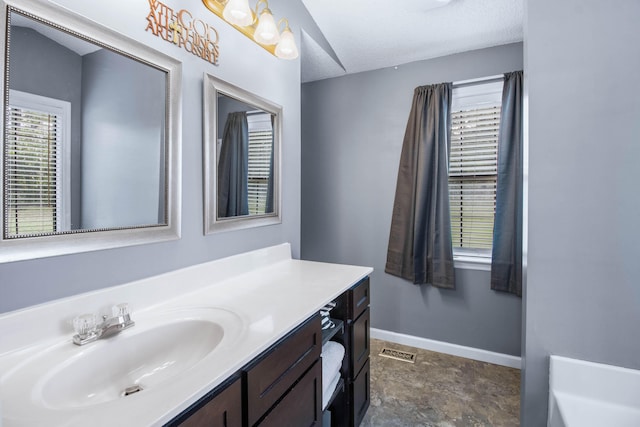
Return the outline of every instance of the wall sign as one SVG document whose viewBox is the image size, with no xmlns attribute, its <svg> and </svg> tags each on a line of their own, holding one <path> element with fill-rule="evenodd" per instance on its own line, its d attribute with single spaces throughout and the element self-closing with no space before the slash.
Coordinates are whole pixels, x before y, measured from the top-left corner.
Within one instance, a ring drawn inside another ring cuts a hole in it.
<svg viewBox="0 0 640 427">
<path fill-rule="evenodd" d="M 155 0 L 148 0 L 150 8 L 150 12 L 146 18 L 148 22 L 146 32 L 150 30 L 155 36 L 160 37 L 166 41 L 172 43 L 205 60 L 214 65 L 218 65 L 219 49 L 219 35 L 216 29 L 202 20 L 194 18 L 188 10 L 184 9 L 177 12 L 159 1 Z"/>
</svg>

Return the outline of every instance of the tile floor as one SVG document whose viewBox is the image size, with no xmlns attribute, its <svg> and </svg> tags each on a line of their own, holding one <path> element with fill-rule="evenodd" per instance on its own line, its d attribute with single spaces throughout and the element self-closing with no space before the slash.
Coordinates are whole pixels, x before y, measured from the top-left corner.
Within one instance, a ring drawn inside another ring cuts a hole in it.
<svg viewBox="0 0 640 427">
<path fill-rule="evenodd" d="M 360 427 L 514 427 L 519 425 L 520 397 L 520 371 L 515 369 L 371 339 L 371 405 Z M 415 364 L 382 357 L 378 355 L 383 347 L 418 353 Z"/>
</svg>

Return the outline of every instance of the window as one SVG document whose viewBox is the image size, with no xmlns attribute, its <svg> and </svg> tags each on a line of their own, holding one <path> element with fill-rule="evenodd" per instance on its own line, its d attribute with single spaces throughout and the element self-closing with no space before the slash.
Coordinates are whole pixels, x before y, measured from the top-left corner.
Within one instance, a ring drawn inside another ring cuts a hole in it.
<svg viewBox="0 0 640 427">
<path fill-rule="evenodd" d="M 70 103 L 14 90 L 10 91 L 9 112 L 6 123 L 7 133 L 5 152 L 5 222 L 6 238 L 22 237 L 35 234 L 50 233 L 69 229 L 69 191 L 63 190 L 68 187 L 69 135 Z"/>
<path fill-rule="evenodd" d="M 249 136 L 248 163 L 248 206 L 250 215 L 265 214 L 267 202 L 271 167 L 271 158 L 273 151 L 273 133 L 272 118 L 271 114 L 265 113 L 249 113 L 247 117 Z"/>
<path fill-rule="evenodd" d="M 497 172 L 497 143 L 500 120 L 502 81 L 454 88 L 452 97 L 450 162 L 449 167 L 449 189 L 451 216 L 452 243 L 455 255 L 470 255 L 490 257 L 492 244 L 495 207 Z"/>
</svg>

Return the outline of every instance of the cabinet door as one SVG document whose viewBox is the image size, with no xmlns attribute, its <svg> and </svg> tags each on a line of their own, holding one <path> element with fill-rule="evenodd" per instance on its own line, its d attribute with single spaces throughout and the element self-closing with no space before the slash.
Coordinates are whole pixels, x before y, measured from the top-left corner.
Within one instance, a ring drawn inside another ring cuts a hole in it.
<svg viewBox="0 0 640 427">
<path fill-rule="evenodd" d="M 361 314 L 370 305 L 370 293 L 369 278 L 367 277 L 352 288 L 349 292 L 349 319 L 352 320 L 357 319 Z"/>
<path fill-rule="evenodd" d="M 322 343 L 321 322 L 318 314 L 290 334 L 287 338 L 277 344 L 254 364 L 246 369 L 247 407 L 248 426 L 254 426 L 262 417 L 294 384 L 320 356 Z"/>
<path fill-rule="evenodd" d="M 242 427 L 242 407 L 241 380 L 238 379 L 216 395 L 193 413 L 185 420 L 177 425 L 181 427 Z"/>
<path fill-rule="evenodd" d="M 321 381 L 322 377 L 321 362 L 317 361 L 313 366 L 271 411 L 267 415 L 259 424 L 260 427 L 306 427 L 319 426 L 322 421 L 322 396 Z"/>
<path fill-rule="evenodd" d="M 370 338 L 369 334 L 370 328 L 370 310 L 368 307 L 353 323 L 351 327 L 351 372 L 354 378 L 368 360 L 370 352 Z"/>
<path fill-rule="evenodd" d="M 355 427 L 359 426 L 370 404 L 370 366 L 368 358 L 363 367 L 354 380 L 351 386 L 353 399 L 352 414 L 353 426 Z"/>
</svg>

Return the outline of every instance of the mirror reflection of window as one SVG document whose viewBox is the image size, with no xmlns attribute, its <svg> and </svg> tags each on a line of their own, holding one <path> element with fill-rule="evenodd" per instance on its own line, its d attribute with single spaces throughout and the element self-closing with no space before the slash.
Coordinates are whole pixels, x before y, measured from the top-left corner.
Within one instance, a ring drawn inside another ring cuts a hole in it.
<svg viewBox="0 0 640 427">
<path fill-rule="evenodd" d="M 273 132 L 272 115 L 261 111 L 249 112 L 247 116 L 249 137 L 248 160 L 248 207 L 250 215 L 258 215 L 273 212 L 273 202 L 272 197 L 273 187 L 270 183 L 272 178 Z"/>
<path fill-rule="evenodd" d="M 70 103 L 29 93 L 11 90 L 10 95 L 7 121 L 6 158 L 6 235 L 10 238 L 63 231 L 70 228 L 68 167 L 69 169 L 69 137 Z"/>
<path fill-rule="evenodd" d="M 277 224 L 281 223 L 280 180 L 279 172 L 282 120 L 282 107 L 205 73 L 204 82 L 204 102 L 205 194 L 205 234 Z"/>
<path fill-rule="evenodd" d="M 218 217 L 232 217 L 250 215 L 262 215 L 273 212 L 273 149 L 274 145 L 272 115 L 261 110 L 232 112 L 228 114 L 225 123 L 224 130 L 219 149 L 218 174 Z"/>
<path fill-rule="evenodd" d="M 246 112 L 241 111 L 228 114 L 224 128 L 223 139 L 218 166 L 218 217 L 231 217 L 248 215 L 248 182 L 248 124 Z"/>
<path fill-rule="evenodd" d="M 247 216 L 260 216 L 274 213 L 274 118 L 274 114 L 249 103 L 244 102 L 230 96 L 218 93 L 217 98 L 217 106 L 218 128 L 216 148 L 217 172 L 217 218 L 231 218 Z"/>
<path fill-rule="evenodd" d="M 4 5 L 5 37 L 0 38 L 4 53 L 3 86 L 3 134 L 0 143 L 0 167 L 2 203 L 0 210 L 0 263 L 47 257 L 180 239 L 180 136 L 181 62 L 99 24 L 51 3 L 34 0 L 10 1 Z"/>
<path fill-rule="evenodd" d="M 167 82 L 165 71 L 83 39 L 46 23 L 11 11 L 10 43 L 7 82 L 10 91 L 9 107 L 13 108 L 19 93 L 25 93 L 37 100 L 28 110 L 51 114 L 50 106 L 62 101 L 71 107 L 63 116 L 68 129 L 56 129 L 66 140 L 63 152 L 52 143 L 47 150 L 51 156 L 64 152 L 67 164 L 56 163 L 57 172 L 52 169 L 41 173 L 50 174 L 46 185 L 43 177 L 39 182 L 38 201 L 33 200 L 36 192 L 32 182 L 30 196 L 22 190 L 18 197 L 19 207 L 11 206 L 13 196 L 6 194 L 4 200 L 6 217 L 12 216 L 13 230 L 4 230 L 4 234 L 10 238 L 104 229 L 161 225 L 166 224 L 166 131 L 165 127 Z M 17 127 L 24 132 L 25 124 L 16 123 Z M 55 113 L 56 120 L 60 121 L 63 115 Z M 20 176 L 34 175 L 31 170 Z M 5 162 L 3 167 L 8 170 L 11 166 Z M 22 179 L 22 188 L 28 184 Z M 31 197 L 28 206 L 24 201 Z"/>
</svg>

